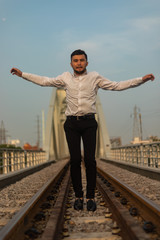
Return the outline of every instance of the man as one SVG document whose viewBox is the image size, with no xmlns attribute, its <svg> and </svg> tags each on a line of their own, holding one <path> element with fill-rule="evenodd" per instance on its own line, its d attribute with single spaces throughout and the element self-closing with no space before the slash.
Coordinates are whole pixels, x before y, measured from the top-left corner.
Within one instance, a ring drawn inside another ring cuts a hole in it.
<svg viewBox="0 0 160 240">
<path fill-rule="evenodd" d="M 100 88 L 107 90 L 112 90 L 119 91 L 138 86 L 150 80 L 154 80 L 154 74 L 149 74 L 142 77 L 130 80 L 118 82 L 113 82 L 103 77 L 96 72 L 87 72 L 86 68 L 88 64 L 87 54 L 83 51 L 79 49 L 74 51 L 71 55 L 71 66 L 73 69 L 73 74 L 66 72 L 54 78 L 49 78 L 27 73 L 22 73 L 18 68 L 12 68 L 11 73 L 42 86 L 46 86 L 63 87 L 66 92 L 66 100 L 67 104 L 66 115 L 66 120 L 64 124 L 64 128 L 69 149 L 70 154 L 71 176 L 76 198 L 74 204 L 74 209 L 79 210 L 83 210 L 83 195 L 81 173 L 81 139 L 82 137 L 84 148 L 84 159 L 86 170 L 87 186 L 86 190 L 87 208 L 88 211 L 96 211 L 96 203 L 94 199 L 95 195 L 96 177 L 96 162 L 95 158 L 96 138 L 97 123 L 95 119 L 96 107 L 95 108 L 97 91 Z"/>
</svg>

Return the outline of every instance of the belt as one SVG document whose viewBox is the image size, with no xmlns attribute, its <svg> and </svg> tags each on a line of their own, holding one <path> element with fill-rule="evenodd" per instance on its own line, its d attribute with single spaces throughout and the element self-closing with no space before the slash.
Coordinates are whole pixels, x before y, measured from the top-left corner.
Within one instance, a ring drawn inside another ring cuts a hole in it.
<svg viewBox="0 0 160 240">
<path fill-rule="evenodd" d="M 82 120 L 80 119 L 95 119 L 95 115 L 93 114 L 89 114 L 85 115 L 79 116 L 74 116 L 70 115 L 72 116 L 67 116 L 67 119 Z"/>
</svg>

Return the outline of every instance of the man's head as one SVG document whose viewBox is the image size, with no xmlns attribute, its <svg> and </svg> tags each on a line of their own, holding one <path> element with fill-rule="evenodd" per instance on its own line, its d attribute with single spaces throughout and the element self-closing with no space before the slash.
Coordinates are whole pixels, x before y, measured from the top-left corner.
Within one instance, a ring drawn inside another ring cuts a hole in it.
<svg viewBox="0 0 160 240">
<path fill-rule="evenodd" d="M 76 51 L 72 52 L 71 56 L 71 60 L 72 62 L 72 57 L 76 55 L 85 55 L 86 61 L 88 60 L 88 57 L 86 53 L 84 53 L 86 52 L 80 49 L 77 49 L 79 50 L 74 50 Z"/>
<path fill-rule="evenodd" d="M 86 53 L 82 50 L 78 49 L 79 50 L 75 50 L 71 55 L 71 66 L 76 74 L 79 75 L 83 74 L 86 70 L 87 64 L 88 66 L 88 62 L 87 60 L 88 58 Z"/>
</svg>

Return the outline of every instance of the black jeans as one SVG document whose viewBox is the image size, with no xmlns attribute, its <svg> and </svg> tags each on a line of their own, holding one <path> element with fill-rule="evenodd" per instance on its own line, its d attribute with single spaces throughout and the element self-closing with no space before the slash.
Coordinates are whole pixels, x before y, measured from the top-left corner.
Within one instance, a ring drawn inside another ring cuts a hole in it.
<svg viewBox="0 0 160 240">
<path fill-rule="evenodd" d="M 96 137 L 97 123 L 95 119 L 82 119 L 78 120 L 74 119 L 67 119 L 64 124 L 64 128 L 69 149 L 70 155 L 71 176 L 73 187 L 75 192 L 75 196 L 79 198 L 84 196 L 83 195 L 82 181 L 81 172 L 81 138 L 83 142 L 84 152 L 84 160 L 86 169 L 87 189 L 86 194 L 86 198 L 94 198 L 95 193 L 96 181 L 96 162 L 95 157 L 96 141 Z"/>
</svg>

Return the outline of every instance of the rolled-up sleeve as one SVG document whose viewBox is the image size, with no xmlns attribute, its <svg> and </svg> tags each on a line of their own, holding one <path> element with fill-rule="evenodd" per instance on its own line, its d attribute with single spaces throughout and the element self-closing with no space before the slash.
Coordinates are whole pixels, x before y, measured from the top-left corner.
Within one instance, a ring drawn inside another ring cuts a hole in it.
<svg viewBox="0 0 160 240">
<path fill-rule="evenodd" d="M 123 90 L 130 88 L 133 88 L 138 86 L 144 83 L 142 79 L 142 77 L 132 79 L 124 81 L 117 82 L 115 81 L 110 81 L 110 80 L 99 75 L 98 78 L 99 79 L 98 83 L 98 87 L 103 89 L 106 90 L 120 91 Z"/>
<path fill-rule="evenodd" d="M 65 87 L 65 81 L 64 83 L 65 73 L 54 78 L 50 78 L 45 76 L 41 76 L 29 73 L 22 72 L 22 77 L 26 80 L 30 81 L 38 85 L 43 86 L 48 86 L 61 87 Z"/>
</svg>

